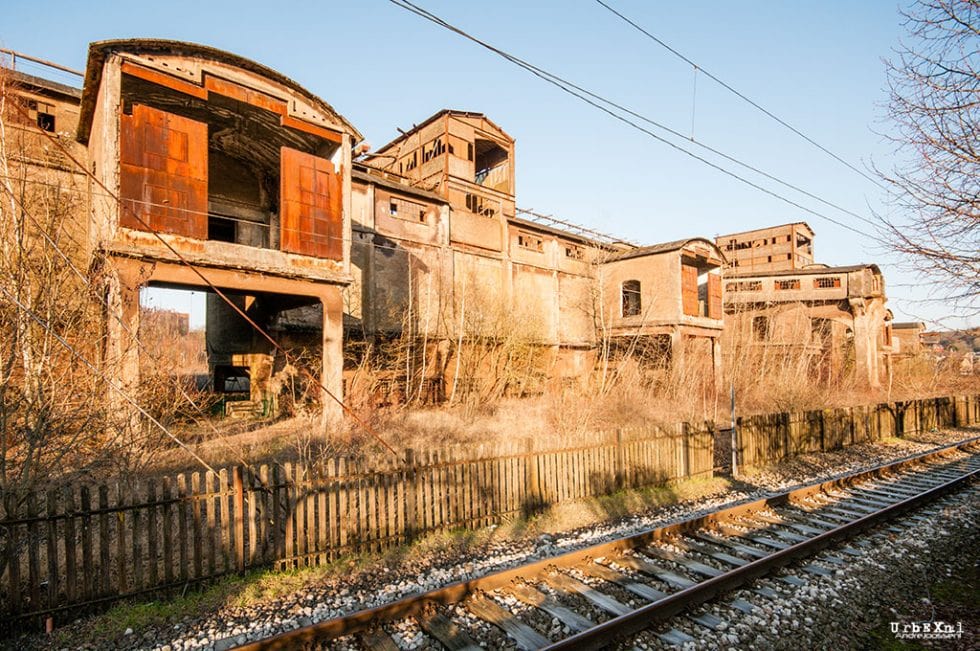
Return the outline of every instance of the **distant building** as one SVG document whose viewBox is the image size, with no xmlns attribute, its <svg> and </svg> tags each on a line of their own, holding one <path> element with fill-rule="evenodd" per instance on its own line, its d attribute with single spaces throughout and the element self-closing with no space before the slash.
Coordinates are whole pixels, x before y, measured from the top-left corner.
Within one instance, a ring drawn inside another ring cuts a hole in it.
<svg viewBox="0 0 980 651">
<path fill-rule="evenodd" d="M 805 221 L 729 234 L 716 237 L 715 242 L 724 253 L 731 267 L 738 270 L 761 271 L 778 271 L 804 268 L 814 263 L 813 241 L 814 233 Z"/>
<path fill-rule="evenodd" d="M 892 322 L 892 340 L 893 354 L 903 357 L 914 357 L 924 352 L 924 348 L 922 339 L 926 329 L 925 323 L 920 322 Z"/>
<path fill-rule="evenodd" d="M 725 271 L 725 296 L 726 328 L 749 334 L 754 343 L 784 354 L 804 355 L 813 360 L 814 371 L 827 376 L 834 376 L 851 367 L 859 382 L 872 387 L 879 386 L 888 373 L 891 351 L 891 313 L 886 307 L 884 279 L 878 267 L 873 264 L 833 267 L 813 263 L 813 231 L 803 222 L 718 237 L 716 241 L 727 252 L 736 252 L 736 257 Z"/>
</svg>

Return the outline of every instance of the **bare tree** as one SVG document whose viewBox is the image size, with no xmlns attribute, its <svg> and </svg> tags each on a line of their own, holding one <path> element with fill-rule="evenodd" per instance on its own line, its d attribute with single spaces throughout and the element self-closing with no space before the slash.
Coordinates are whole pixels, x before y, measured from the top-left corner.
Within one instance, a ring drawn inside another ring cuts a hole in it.
<svg viewBox="0 0 980 651">
<path fill-rule="evenodd" d="M 890 171 L 877 170 L 889 189 L 893 213 L 880 217 L 888 240 L 895 250 L 905 255 L 912 266 L 966 312 L 976 314 L 980 292 L 980 97 L 980 3 L 976 0 L 916 0 L 911 9 L 902 13 L 908 34 L 891 61 L 886 62 L 890 95 L 886 118 L 896 128 L 885 136 L 894 144 L 898 160 Z"/>
</svg>

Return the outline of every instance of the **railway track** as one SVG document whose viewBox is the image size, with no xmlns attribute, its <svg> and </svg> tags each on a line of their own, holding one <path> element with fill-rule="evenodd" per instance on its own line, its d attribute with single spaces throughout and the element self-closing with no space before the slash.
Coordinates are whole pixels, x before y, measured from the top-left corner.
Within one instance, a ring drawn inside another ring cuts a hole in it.
<svg viewBox="0 0 980 651">
<path fill-rule="evenodd" d="M 980 475 L 980 441 L 975 439 L 916 457 L 735 506 L 628 537 L 562 554 L 334 619 L 324 621 L 239 647 L 249 651 L 302 648 L 343 648 L 391 651 L 399 648 L 383 626 L 408 622 L 421 628 L 429 643 L 425 648 L 470 651 L 506 647 L 522 649 L 600 649 L 656 624 L 668 622 L 657 635 L 664 643 L 681 645 L 691 640 L 690 635 L 668 625 L 672 617 L 684 617 L 709 630 L 722 630 L 727 624 L 711 613 L 691 614 L 690 609 L 791 564 L 792 571 L 779 579 L 793 585 L 805 585 L 805 575 L 828 576 L 847 566 L 849 557 L 862 554 L 846 540 L 873 527 L 895 527 L 889 521 L 954 491 L 969 489 Z M 727 605 L 749 614 L 758 607 L 746 599 L 736 599 Z M 752 593 L 761 600 L 779 598 L 774 591 L 762 588 Z M 815 554 L 832 547 L 815 561 Z"/>
</svg>

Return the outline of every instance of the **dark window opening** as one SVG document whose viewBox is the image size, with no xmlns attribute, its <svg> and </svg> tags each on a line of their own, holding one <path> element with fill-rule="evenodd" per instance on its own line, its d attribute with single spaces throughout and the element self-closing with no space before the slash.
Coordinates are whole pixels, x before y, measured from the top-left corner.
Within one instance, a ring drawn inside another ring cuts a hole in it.
<svg viewBox="0 0 980 651">
<path fill-rule="evenodd" d="M 832 321 L 824 318 L 813 318 L 811 321 L 811 342 L 825 347 L 830 344 L 832 333 Z"/>
<path fill-rule="evenodd" d="M 752 324 L 752 328 L 754 339 L 758 341 L 763 341 L 768 339 L 770 327 L 769 321 L 769 317 L 765 316 L 757 316 L 753 318 Z"/>
<path fill-rule="evenodd" d="M 246 367 L 219 365 L 214 368 L 214 390 L 219 393 L 240 394 L 250 394 L 250 384 L 249 369 Z"/>
<path fill-rule="evenodd" d="M 389 203 L 389 214 L 392 216 L 397 216 L 398 212 L 398 210 L 397 203 L 393 201 Z"/>
<path fill-rule="evenodd" d="M 208 217 L 208 239 L 233 243 L 236 242 L 236 225 L 233 220 L 212 215 Z"/>
<path fill-rule="evenodd" d="M 468 192 L 465 197 L 465 205 L 467 209 L 472 212 L 483 216 L 492 218 L 495 217 L 496 211 L 493 207 L 490 206 L 488 201 L 485 201 L 483 197 L 478 196 Z"/>
<path fill-rule="evenodd" d="M 623 317 L 638 316 L 641 312 L 641 285 L 639 280 L 628 280 L 623 282 L 622 287 L 622 313 Z"/>
<path fill-rule="evenodd" d="M 483 139 L 477 139 L 474 144 L 475 152 L 475 183 L 501 191 L 509 192 L 509 181 L 508 154 L 506 150 L 494 141 Z"/>
<path fill-rule="evenodd" d="M 48 132 L 55 132 L 55 116 L 51 114 L 42 112 L 38 112 L 37 117 L 37 126 L 41 129 Z"/>
<path fill-rule="evenodd" d="M 774 287 L 778 290 L 796 290 L 800 289 L 800 279 L 791 279 L 789 280 L 777 280 Z"/>
<path fill-rule="evenodd" d="M 838 288 L 842 285 L 839 277 L 833 277 L 831 278 L 820 278 L 814 279 L 814 288 L 820 289 L 829 288 Z"/>
<path fill-rule="evenodd" d="M 518 234 L 518 245 L 519 247 L 539 252 L 543 252 L 543 239 L 527 234 Z"/>
</svg>

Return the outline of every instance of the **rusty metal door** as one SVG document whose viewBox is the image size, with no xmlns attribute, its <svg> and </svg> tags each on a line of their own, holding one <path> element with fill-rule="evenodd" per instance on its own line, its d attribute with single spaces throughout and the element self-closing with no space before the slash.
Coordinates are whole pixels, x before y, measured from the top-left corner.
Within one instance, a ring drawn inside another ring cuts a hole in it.
<svg viewBox="0 0 980 651">
<path fill-rule="evenodd" d="M 207 213 L 208 201 L 207 178 L 207 124 L 141 105 L 134 104 L 132 115 L 121 115 L 120 162 L 121 171 L 120 186 L 121 208 L 120 225 L 131 228 L 177 234 L 207 240 Z"/>
<path fill-rule="evenodd" d="M 341 181 L 340 172 L 329 160 L 286 147 L 281 148 L 281 250 L 288 252 L 337 260 L 343 259 L 343 233 Z"/>
<path fill-rule="evenodd" d="M 682 296 L 683 314 L 690 316 L 699 316 L 698 287 L 698 270 L 695 266 L 682 263 L 681 267 L 682 273 Z"/>
<path fill-rule="evenodd" d="M 722 319 L 722 289 L 721 276 L 714 273 L 708 273 L 708 317 L 714 319 Z"/>
</svg>

